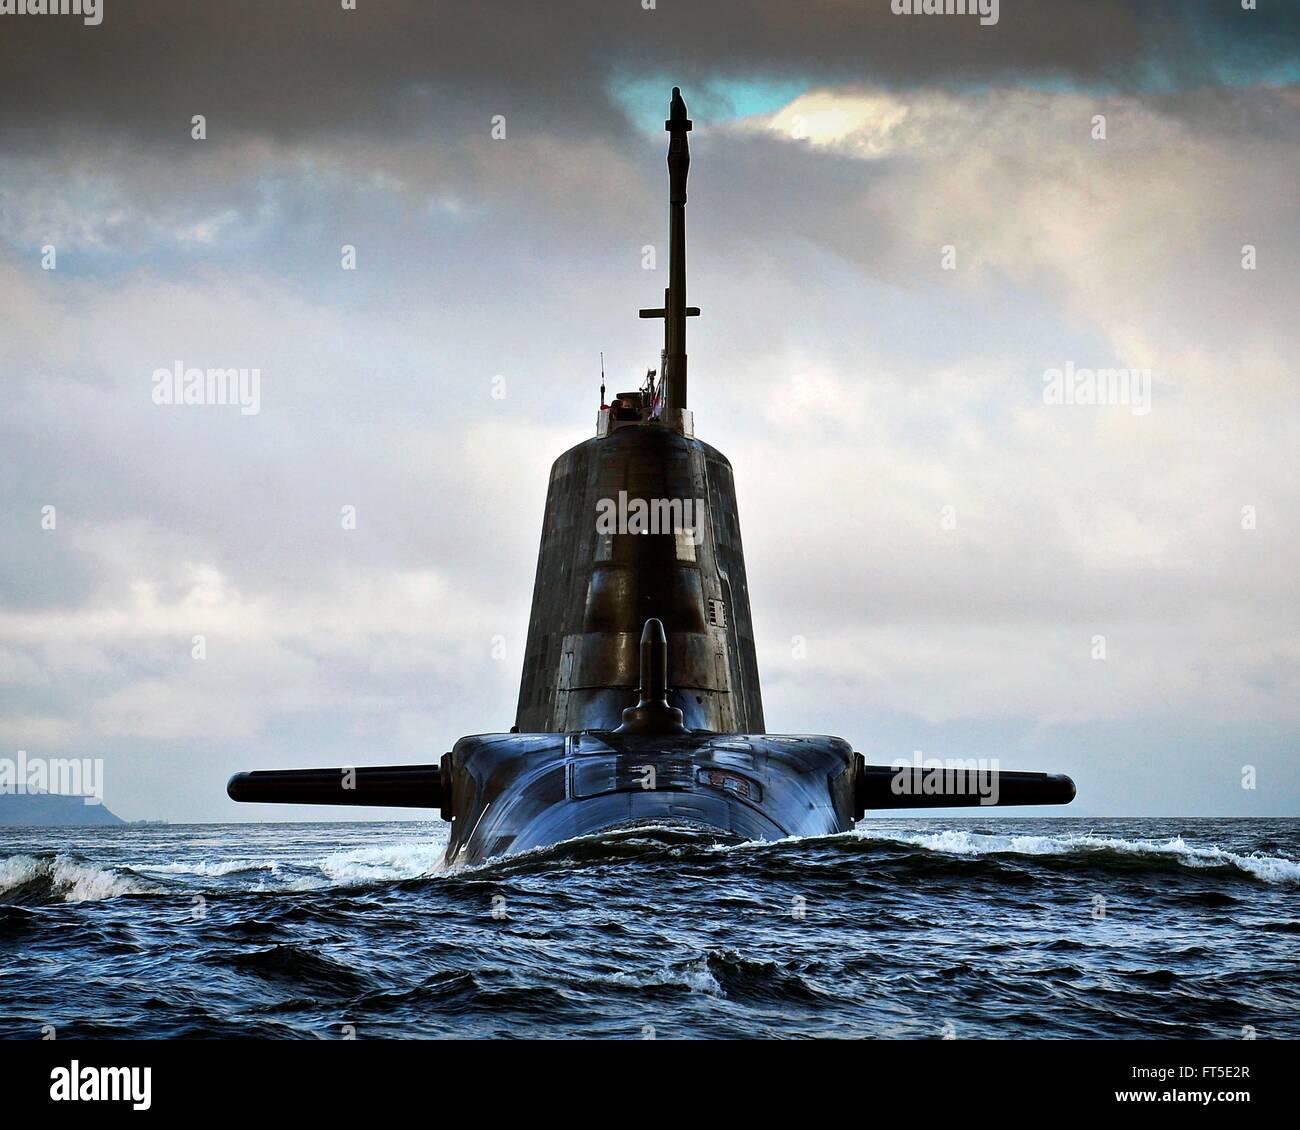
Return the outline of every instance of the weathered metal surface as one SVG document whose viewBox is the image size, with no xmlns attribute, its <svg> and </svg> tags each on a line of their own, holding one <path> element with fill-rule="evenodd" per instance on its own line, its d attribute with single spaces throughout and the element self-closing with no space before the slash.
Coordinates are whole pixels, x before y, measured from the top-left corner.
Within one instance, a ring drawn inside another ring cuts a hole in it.
<svg viewBox="0 0 1300 1130">
<path fill-rule="evenodd" d="M 619 429 L 571 448 L 552 466 L 516 720 L 520 732 L 552 732 L 617 726 L 623 708 L 635 703 L 638 643 L 647 618 L 662 620 L 668 637 L 670 704 L 682 710 L 689 729 L 762 733 L 764 725 L 742 544 L 731 466 L 715 448 L 661 425 L 649 423 Z M 621 491 L 629 499 L 690 501 L 699 532 L 689 561 L 672 532 L 612 534 L 607 544 L 597 531 L 598 503 L 619 498 Z"/>
</svg>

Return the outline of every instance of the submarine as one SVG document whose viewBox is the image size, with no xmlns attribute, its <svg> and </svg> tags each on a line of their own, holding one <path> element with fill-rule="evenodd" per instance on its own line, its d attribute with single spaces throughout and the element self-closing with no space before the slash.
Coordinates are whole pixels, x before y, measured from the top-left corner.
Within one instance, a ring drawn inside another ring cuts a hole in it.
<svg viewBox="0 0 1300 1130">
<path fill-rule="evenodd" d="M 686 211 L 691 123 L 679 88 L 672 88 L 669 113 L 670 264 L 663 305 L 639 313 L 665 323 L 660 363 L 640 389 L 601 399 L 594 435 L 559 456 L 550 473 L 515 722 L 510 731 L 461 737 L 439 763 L 242 772 L 229 779 L 227 795 L 241 802 L 436 808 L 451 825 L 445 862 L 470 865 L 587 835 L 647 826 L 692 828 L 732 842 L 818 836 L 850 831 L 868 812 L 918 808 L 1066 804 L 1075 797 L 1075 784 L 1065 775 L 909 764 L 871 765 L 840 736 L 766 733 L 732 466 L 723 454 L 697 437 L 688 399 L 687 319 L 700 313 L 686 298 Z"/>
</svg>

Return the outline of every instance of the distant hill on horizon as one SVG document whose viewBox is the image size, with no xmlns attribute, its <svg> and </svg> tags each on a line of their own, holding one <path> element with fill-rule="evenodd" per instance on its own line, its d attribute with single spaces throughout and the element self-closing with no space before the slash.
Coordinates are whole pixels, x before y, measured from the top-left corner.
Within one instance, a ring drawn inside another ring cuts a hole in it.
<svg viewBox="0 0 1300 1130">
<path fill-rule="evenodd" d="M 0 827 L 109 826 L 127 823 L 102 804 L 86 805 L 82 797 L 43 793 L 0 793 Z"/>
</svg>

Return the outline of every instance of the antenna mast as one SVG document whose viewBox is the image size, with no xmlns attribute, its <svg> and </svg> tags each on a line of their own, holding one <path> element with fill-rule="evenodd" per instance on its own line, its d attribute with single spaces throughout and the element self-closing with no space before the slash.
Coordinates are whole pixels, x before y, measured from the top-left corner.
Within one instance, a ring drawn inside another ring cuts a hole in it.
<svg viewBox="0 0 1300 1130">
<path fill-rule="evenodd" d="M 693 127 L 679 88 L 674 86 L 670 106 L 670 118 L 664 123 L 670 139 L 667 161 L 670 177 L 670 254 L 669 281 L 663 308 L 640 310 L 641 318 L 661 317 L 666 322 L 661 379 L 664 391 L 664 417 L 672 425 L 681 426 L 681 413 L 687 406 L 686 317 L 700 314 L 699 308 L 686 306 L 685 206 L 687 199 L 686 187 L 690 161 L 687 135 Z"/>
</svg>

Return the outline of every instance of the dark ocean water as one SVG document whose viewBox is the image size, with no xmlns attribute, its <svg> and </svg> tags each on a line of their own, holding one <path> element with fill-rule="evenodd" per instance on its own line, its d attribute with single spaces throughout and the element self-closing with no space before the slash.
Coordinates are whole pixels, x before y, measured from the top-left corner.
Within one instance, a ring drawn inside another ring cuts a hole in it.
<svg viewBox="0 0 1300 1130">
<path fill-rule="evenodd" d="M 1300 1036 L 1300 820 L 936 820 L 870 820 L 853 834 L 769 844 L 721 845 L 667 829 L 594 837 L 474 869 L 442 871 L 439 864 L 447 824 L 431 823 L 146 826 L 55 830 L 0 829 L 0 1037 L 36 1038 L 51 1024 L 59 1037 L 621 1037 L 1241 1037 L 1248 1025 L 1260 1038 Z"/>
</svg>

